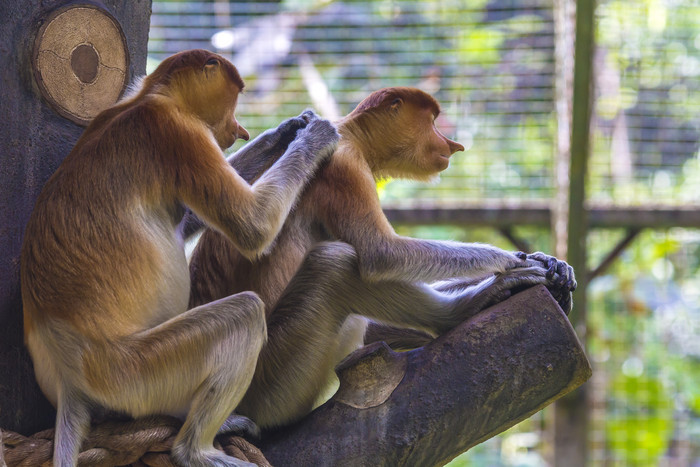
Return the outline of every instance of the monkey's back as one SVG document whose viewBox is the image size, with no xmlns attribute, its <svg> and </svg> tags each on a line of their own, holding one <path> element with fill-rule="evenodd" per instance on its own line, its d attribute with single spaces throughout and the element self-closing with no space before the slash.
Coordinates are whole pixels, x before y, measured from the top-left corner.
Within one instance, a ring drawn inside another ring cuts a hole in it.
<svg viewBox="0 0 700 467">
<path fill-rule="evenodd" d="M 320 242 L 337 240 L 324 226 L 323 218 L 340 216 L 344 213 L 327 212 L 335 204 L 329 201 L 348 187 L 344 184 L 347 176 L 366 169 L 360 164 L 351 164 L 335 159 L 335 155 L 323 166 L 301 194 L 294 209 L 289 214 L 274 243 L 267 252 L 253 260 L 245 258 L 224 235 L 210 227 L 201 236 L 190 260 L 191 291 L 189 309 L 242 291 L 255 291 L 266 305 L 268 316 L 284 290 L 299 269 L 306 255 Z"/>
<path fill-rule="evenodd" d="M 112 118 L 99 125 L 91 125 L 43 189 L 27 224 L 21 256 L 21 277 L 26 326 L 25 333 L 49 320 L 60 319 L 85 335 L 100 338 L 125 335 L 141 329 L 154 319 L 150 314 L 162 295 L 159 283 L 174 278 L 179 287 L 189 288 L 181 278 L 187 274 L 183 253 L 181 261 L 165 260 L 164 256 L 176 254 L 181 247 L 173 232 L 178 210 L 176 200 L 164 201 L 165 193 L 150 193 L 151 202 L 144 203 L 143 186 L 152 190 L 151 173 L 155 170 L 148 138 L 138 131 L 138 123 L 129 118 Z M 114 137 L 132 127 L 128 143 Z"/>
<path fill-rule="evenodd" d="M 192 288 L 190 297 L 189 308 L 204 304 L 237 293 L 248 291 L 256 292 L 266 305 L 266 309 L 269 314 L 284 289 L 299 268 L 305 256 L 316 243 L 325 239 L 326 234 L 317 226 L 309 212 L 303 208 L 305 196 L 303 194 L 296 207 L 291 211 L 273 244 L 264 254 L 253 260 L 247 258 L 240 253 L 232 242 L 221 233 L 210 228 L 203 233 L 193 254 L 190 264 L 190 273 Z"/>
</svg>

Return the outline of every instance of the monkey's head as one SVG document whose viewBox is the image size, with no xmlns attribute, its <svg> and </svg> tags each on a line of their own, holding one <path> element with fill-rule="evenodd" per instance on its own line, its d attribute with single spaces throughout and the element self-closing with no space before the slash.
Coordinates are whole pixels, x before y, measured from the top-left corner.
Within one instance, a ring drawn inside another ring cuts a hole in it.
<svg viewBox="0 0 700 467">
<path fill-rule="evenodd" d="M 369 95 L 338 125 L 341 135 L 350 137 L 362 146 L 364 154 L 371 154 L 372 160 L 368 160 L 376 177 L 388 176 L 424 180 L 432 178 L 449 166 L 449 157 L 456 152 L 465 150 L 462 145 L 444 136 L 435 125 L 435 121 L 440 112 L 440 106 L 432 96 L 416 88 L 402 87 L 393 87 L 379 90 Z"/>
<path fill-rule="evenodd" d="M 193 113 L 209 127 L 214 135 L 219 146 L 223 149 L 230 147 L 238 137 L 248 141 L 249 134 L 237 121 L 234 114 L 239 93 L 244 89 L 244 83 L 235 67 L 222 56 L 206 50 L 196 49 L 178 53 L 164 60 L 145 80 L 143 89 L 149 92 L 158 92 L 168 94 L 181 103 L 180 108 Z"/>
</svg>

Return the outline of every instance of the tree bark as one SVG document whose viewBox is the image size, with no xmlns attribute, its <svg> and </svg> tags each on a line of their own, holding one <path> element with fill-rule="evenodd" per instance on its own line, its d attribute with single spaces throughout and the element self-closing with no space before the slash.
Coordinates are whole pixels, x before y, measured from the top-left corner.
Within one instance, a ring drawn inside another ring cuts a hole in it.
<svg viewBox="0 0 700 467">
<path fill-rule="evenodd" d="M 55 112 L 42 96 L 33 74 L 32 56 L 36 38 L 40 28 L 53 11 L 74 4 L 65 0 L 24 0 L 20 1 L 0 1 L 0 93 L 0 140 L 2 144 L 0 151 L 0 277 L 0 427 L 27 434 L 46 428 L 54 423 L 55 411 L 41 393 L 35 380 L 31 361 L 23 343 L 22 309 L 20 291 L 19 257 L 25 226 L 41 188 L 73 147 L 84 128 Z M 128 76 L 132 77 L 145 74 L 151 1 L 103 0 L 88 3 L 102 7 L 121 24 L 130 51 Z"/>
<path fill-rule="evenodd" d="M 591 369 L 580 343 L 567 318 L 545 287 L 539 286 L 522 292 L 470 319 L 425 347 L 408 352 L 396 353 L 380 342 L 354 353 L 339 366 L 340 388 L 333 398 L 296 424 L 265 436 L 259 447 L 273 465 L 298 466 L 419 465 L 424 466 L 443 465 L 461 453 L 516 424 L 585 382 L 591 376 Z"/>
</svg>

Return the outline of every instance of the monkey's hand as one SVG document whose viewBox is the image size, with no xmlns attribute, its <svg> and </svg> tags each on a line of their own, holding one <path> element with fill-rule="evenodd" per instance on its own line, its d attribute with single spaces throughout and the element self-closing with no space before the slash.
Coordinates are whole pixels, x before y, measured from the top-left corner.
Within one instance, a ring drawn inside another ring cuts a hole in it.
<svg viewBox="0 0 700 467">
<path fill-rule="evenodd" d="M 299 115 L 285 120 L 276 128 L 268 129 L 228 158 L 230 165 L 250 184 L 256 179 L 279 158 L 287 149 L 290 143 L 296 138 L 298 131 L 304 128 L 312 121 L 319 118 L 312 110 L 308 109 Z"/>
<path fill-rule="evenodd" d="M 524 266 L 536 266 L 543 267 L 547 270 L 546 277 L 551 280 L 554 279 L 556 284 L 560 287 L 572 292 L 576 289 L 577 285 L 573 268 L 564 261 L 559 260 L 552 256 L 539 252 L 528 254 L 517 252 L 516 256 L 525 262 Z"/>
<path fill-rule="evenodd" d="M 576 289 L 577 285 L 573 268 L 564 261 L 559 260 L 552 256 L 539 252 L 527 255 L 519 252 L 515 255 L 525 261 L 527 265 L 538 266 L 546 268 L 547 288 L 566 314 L 568 315 L 572 308 L 572 297 L 571 293 Z"/>
<path fill-rule="evenodd" d="M 328 120 L 317 118 L 310 121 L 306 127 L 298 132 L 297 138 L 290 144 L 289 148 L 297 150 L 302 154 L 319 164 L 330 158 L 337 146 L 339 138 L 337 130 Z"/>
<path fill-rule="evenodd" d="M 310 122 L 319 118 L 317 114 L 311 109 L 307 109 L 299 115 L 285 120 L 276 128 L 275 133 L 279 139 L 277 145 L 285 149 L 297 136 L 298 131 L 306 127 Z"/>
</svg>

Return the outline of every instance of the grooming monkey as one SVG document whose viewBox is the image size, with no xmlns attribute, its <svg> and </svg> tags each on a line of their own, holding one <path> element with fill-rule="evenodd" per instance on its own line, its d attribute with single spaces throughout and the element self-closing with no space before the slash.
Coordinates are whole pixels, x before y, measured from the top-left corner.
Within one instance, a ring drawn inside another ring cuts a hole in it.
<svg viewBox="0 0 700 467">
<path fill-rule="evenodd" d="M 414 88 L 388 88 L 371 94 L 337 125 L 341 138 L 333 157 L 307 186 L 269 252 L 251 261 L 240 254 L 232 243 L 211 228 L 203 232 L 190 263 L 192 282 L 191 306 L 244 290 L 254 290 L 265 302 L 269 339 L 263 347 L 251 386 L 236 410 L 265 428 L 288 424 L 309 412 L 325 388 L 334 380 L 334 367 L 346 354 L 362 345 L 368 318 L 395 326 L 416 328 L 435 334 L 443 333 L 486 307 L 506 298 L 512 289 L 541 284 L 564 290 L 567 296 L 575 286 L 573 270 L 565 263 L 540 253 L 532 255 L 516 254 L 488 245 L 414 239 L 397 236 L 382 211 L 375 187 L 375 180 L 387 176 L 423 180 L 432 178 L 448 166 L 450 155 L 465 148 L 441 134 L 435 126 L 440 107 L 430 95 Z M 197 223 L 188 221 L 188 229 L 194 229 Z"/>
<path fill-rule="evenodd" d="M 220 56 L 201 49 L 179 53 L 163 61 L 128 97 L 97 116 L 41 192 L 27 226 L 21 256 L 21 278 L 26 343 L 32 357 L 39 386 L 57 409 L 54 466 L 73 466 L 94 412 L 108 410 L 135 416 L 166 414 L 184 417 L 184 424 L 173 443 L 172 458 L 182 466 L 227 466 L 250 465 L 213 449 L 213 438 L 249 386 L 266 333 L 263 302 L 252 292 L 234 295 L 188 310 L 190 279 L 179 227 L 186 206 L 227 238 L 244 257 L 254 258 L 271 246 L 300 191 L 319 165 L 331 155 L 339 138 L 332 124 L 307 113 L 265 133 L 230 161 L 243 172 L 258 169 L 257 160 L 275 159 L 275 163 L 251 186 L 228 164 L 221 151 L 239 138 L 248 139 L 248 134 L 234 116 L 238 96 L 245 85 L 234 66 Z"/>
</svg>

